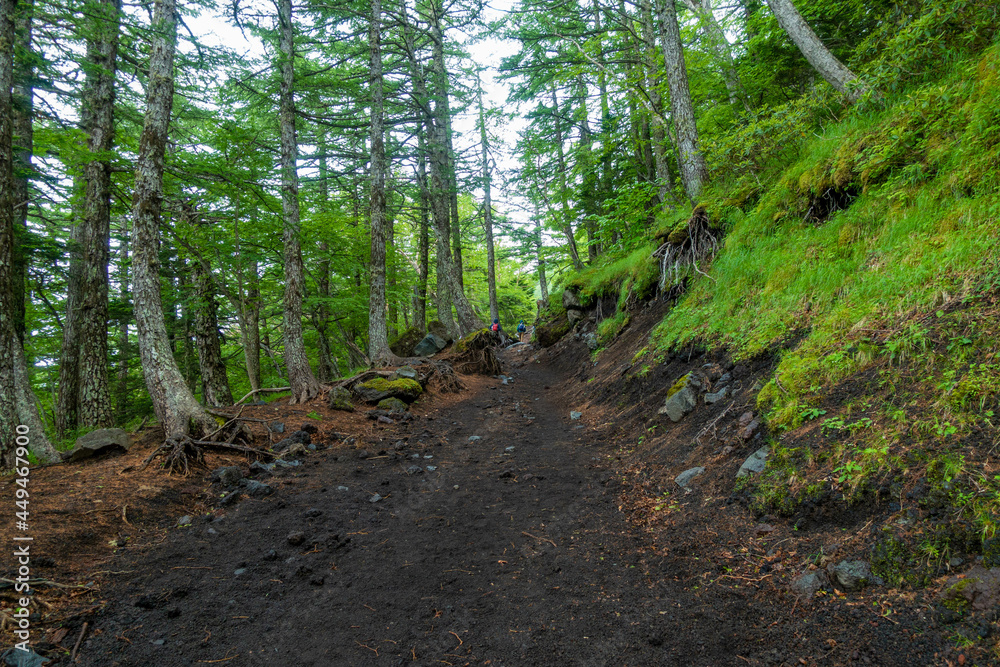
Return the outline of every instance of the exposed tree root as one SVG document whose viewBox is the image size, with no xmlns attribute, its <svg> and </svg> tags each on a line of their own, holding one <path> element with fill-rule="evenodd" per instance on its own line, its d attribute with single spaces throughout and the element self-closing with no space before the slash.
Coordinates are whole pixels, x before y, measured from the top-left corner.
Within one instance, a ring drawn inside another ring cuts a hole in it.
<svg viewBox="0 0 1000 667">
<path fill-rule="evenodd" d="M 169 438 L 159 447 L 149 454 L 137 470 L 142 471 L 154 460 L 160 457 L 164 459 L 162 466 L 171 474 L 177 473 L 188 477 L 193 466 L 205 467 L 204 456 L 204 448 L 214 448 L 230 451 L 235 450 L 256 457 L 274 457 L 271 453 L 251 447 L 246 444 L 237 444 L 237 440 L 247 443 L 252 442 L 252 436 L 246 424 L 238 423 L 243 419 L 238 414 L 217 430 L 201 439 L 195 439 L 187 435 L 177 438 Z M 226 432 L 227 428 L 230 434 L 224 439 L 215 437 Z"/>
<path fill-rule="evenodd" d="M 661 292 L 681 281 L 686 271 L 690 269 L 699 274 L 708 276 L 699 268 L 702 261 L 715 255 L 719 247 L 719 237 L 713 232 L 708 214 L 702 205 L 695 209 L 685 229 L 673 231 L 665 242 L 653 253 L 653 257 L 660 258 L 660 279 L 659 288 Z"/>
</svg>

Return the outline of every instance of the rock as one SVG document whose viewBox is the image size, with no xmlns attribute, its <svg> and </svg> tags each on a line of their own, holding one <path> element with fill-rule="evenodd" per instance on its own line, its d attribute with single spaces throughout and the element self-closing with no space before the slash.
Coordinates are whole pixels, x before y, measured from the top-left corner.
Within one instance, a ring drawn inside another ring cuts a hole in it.
<svg viewBox="0 0 1000 667">
<path fill-rule="evenodd" d="M 240 576 L 246 573 L 247 569 L 245 568 L 239 568 L 235 570 L 234 571 L 234 576 Z"/>
<path fill-rule="evenodd" d="M 564 309 L 568 310 L 573 309 L 579 311 L 583 309 L 583 305 L 577 293 L 569 289 L 563 290 L 562 299 L 562 304 Z"/>
<path fill-rule="evenodd" d="M 741 466 L 737 473 L 737 478 L 759 473 L 765 469 L 767 458 L 770 452 L 769 446 L 765 445 L 756 451 L 747 458 Z"/>
<path fill-rule="evenodd" d="M 573 309 L 567 309 L 566 312 L 567 319 L 570 327 L 574 326 L 577 322 L 583 319 L 583 313 L 581 310 Z"/>
<path fill-rule="evenodd" d="M 447 341 L 440 336 L 433 333 L 428 333 L 413 349 L 414 356 L 429 356 L 435 354 L 443 349 L 447 346 Z"/>
<path fill-rule="evenodd" d="M 950 603 L 954 607 L 966 607 L 971 606 L 972 610 L 981 611 L 990 609 L 1000 604 L 1000 568 L 995 567 L 987 569 L 977 564 L 963 576 L 949 577 L 939 597 L 946 603 Z"/>
<path fill-rule="evenodd" d="M 240 490 L 234 490 L 221 498 L 219 502 L 219 506 L 222 507 L 228 506 L 234 504 L 241 496 Z"/>
<path fill-rule="evenodd" d="M 686 489 L 690 488 L 690 483 L 698 476 L 705 472 L 705 467 L 694 467 L 683 472 L 676 477 L 675 478 L 675 483 L 682 488 Z"/>
<path fill-rule="evenodd" d="M 582 339 L 590 350 L 594 351 L 598 349 L 600 345 L 599 343 L 599 339 L 596 333 L 591 332 L 583 335 Z"/>
<path fill-rule="evenodd" d="M 410 366 L 402 366 L 395 371 L 396 380 L 402 378 L 416 380 L 418 376 L 417 371 Z"/>
<path fill-rule="evenodd" d="M 753 437 L 760 425 L 760 421 L 755 418 L 741 430 L 739 436 L 743 441 L 748 440 Z"/>
<path fill-rule="evenodd" d="M 304 423 L 300 428 L 300 430 L 314 436 L 318 432 L 318 428 L 314 424 L 308 423 Z"/>
<path fill-rule="evenodd" d="M 578 420 L 582 417 L 582 413 L 577 411 L 571 411 L 570 414 L 570 418 L 573 420 Z"/>
<path fill-rule="evenodd" d="M 392 413 L 399 413 L 406 412 L 408 408 L 408 405 L 399 399 L 394 397 L 389 397 L 378 402 L 377 408 Z"/>
<path fill-rule="evenodd" d="M 304 516 L 308 518 L 314 518 L 319 516 L 323 514 L 323 511 L 317 508 L 311 508 L 304 511 Z"/>
<path fill-rule="evenodd" d="M 284 439 L 279 441 L 272 446 L 273 451 L 282 451 L 297 443 L 293 439 L 289 438 Z"/>
<path fill-rule="evenodd" d="M 262 475 L 269 476 L 273 475 L 274 464 L 265 464 L 258 461 L 255 461 L 250 464 L 250 475 Z"/>
<path fill-rule="evenodd" d="M 855 591 L 860 590 L 870 583 L 882 583 L 873 576 L 867 561 L 841 561 L 838 565 L 827 565 L 827 573 L 834 584 L 839 588 L 849 591 Z"/>
<path fill-rule="evenodd" d="M 720 389 L 731 381 L 732 377 L 731 373 L 726 372 L 718 380 L 718 381 L 714 383 L 716 387 Z"/>
<path fill-rule="evenodd" d="M 677 380 L 668 392 L 667 398 L 663 407 L 659 410 L 658 414 L 665 414 L 674 422 L 678 422 L 687 414 L 694 410 L 697 405 L 697 399 L 699 392 L 705 388 L 708 384 L 707 378 L 698 371 L 692 371 Z"/>
<path fill-rule="evenodd" d="M 113 428 L 95 430 L 77 439 L 71 451 L 63 456 L 66 461 L 73 462 L 92 457 L 99 454 L 104 454 L 112 452 L 127 452 L 130 446 L 127 432 L 122 429 Z"/>
<path fill-rule="evenodd" d="M 295 442 L 288 448 L 287 455 L 290 456 L 308 456 L 308 451 L 307 447 L 303 444 L 299 442 Z"/>
<path fill-rule="evenodd" d="M 713 404 L 722 400 L 726 398 L 729 391 L 728 387 L 723 387 L 718 391 L 713 393 L 709 393 L 705 395 L 704 399 L 706 404 Z"/>
<path fill-rule="evenodd" d="M 747 411 L 740 416 L 739 421 L 740 426 L 744 427 L 748 425 L 753 419 L 753 412 Z"/>
<path fill-rule="evenodd" d="M 369 498 L 369 502 L 374 504 L 382 500 L 383 498 L 381 495 L 376 493 L 377 494 L 375 494 Z"/>
<path fill-rule="evenodd" d="M 0 655 L 4 660 L 3 664 L 9 667 L 41 667 L 52 660 L 41 656 L 30 649 L 26 651 L 14 648 L 11 648 Z"/>
<path fill-rule="evenodd" d="M 240 487 L 243 487 L 244 492 L 251 497 L 258 498 L 268 496 L 274 492 L 274 488 L 266 484 L 250 479 L 245 479 L 241 481 Z"/>
<path fill-rule="evenodd" d="M 411 475 L 423 473 L 423 467 L 416 465 L 411 465 L 407 470 L 407 474 Z"/>
<path fill-rule="evenodd" d="M 284 423 L 278 422 L 274 422 L 270 424 L 269 423 L 268 427 L 271 432 L 278 433 L 280 434 L 285 432 L 285 427 Z"/>
<path fill-rule="evenodd" d="M 357 396 L 370 403 L 377 403 L 384 399 L 394 397 L 406 402 L 411 403 L 423 393 L 423 389 L 417 381 L 409 379 L 390 380 L 383 378 L 376 378 L 355 386 L 353 391 Z"/>
<path fill-rule="evenodd" d="M 775 531 L 775 527 L 769 524 L 765 523 L 761 523 L 756 526 L 755 530 L 756 536 L 765 536 Z"/>
<path fill-rule="evenodd" d="M 216 469 L 212 474 L 212 479 L 220 482 L 223 488 L 235 488 L 244 477 L 242 470 L 237 466 L 225 466 Z"/>
<path fill-rule="evenodd" d="M 387 424 L 394 424 L 395 422 L 391 419 L 383 415 L 378 415 L 376 420 L 380 423 Z"/>
<path fill-rule="evenodd" d="M 830 587 L 830 581 L 826 573 L 822 570 L 816 570 L 805 573 L 793 582 L 790 587 L 791 591 L 796 595 L 800 602 L 808 602 L 812 600 L 815 594 L 819 591 Z"/>
<path fill-rule="evenodd" d="M 352 412 L 356 409 L 351 401 L 351 393 L 346 388 L 340 387 L 336 387 L 331 390 L 328 399 L 328 407 L 331 409 Z"/>
<path fill-rule="evenodd" d="M 481 436 L 473 435 L 474 436 L 469 436 L 468 441 L 471 442 L 475 442 L 481 440 L 482 438 Z"/>
<path fill-rule="evenodd" d="M 191 525 L 192 521 L 192 516 L 186 515 L 179 518 L 177 522 L 177 527 L 183 527 Z"/>
</svg>

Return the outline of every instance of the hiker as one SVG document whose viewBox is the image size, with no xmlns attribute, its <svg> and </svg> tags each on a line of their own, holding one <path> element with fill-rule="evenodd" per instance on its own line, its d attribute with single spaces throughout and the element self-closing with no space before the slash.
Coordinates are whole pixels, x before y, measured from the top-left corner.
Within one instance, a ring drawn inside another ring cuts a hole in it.
<svg viewBox="0 0 1000 667">
<path fill-rule="evenodd" d="M 502 333 L 502 329 L 499 323 L 499 319 L 495 318 L 491 327 L 490 326 L 490 330 L 497 333 Z"/>
<path fill-rule="evenodd" d="M 526 324 L 522 318 L 518 323 L 517 328 L 519 342 L 524 342 L 524 336 L 527 330 Z"/>
</svg>

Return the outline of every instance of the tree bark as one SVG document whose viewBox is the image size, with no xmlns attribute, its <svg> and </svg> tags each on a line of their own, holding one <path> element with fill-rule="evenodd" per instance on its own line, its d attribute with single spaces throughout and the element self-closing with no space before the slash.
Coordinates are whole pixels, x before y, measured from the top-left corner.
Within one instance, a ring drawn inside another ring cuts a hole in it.
<svg viewBox="0 0 1000 667">
<path fill-rule="evenodd" d="M 14 365 L 16 393 L 15 398 L 18 423 L 27 426 L 29 430 L 29 449 L 40 461 L 53 463 L 61 460 L 59 455 L 46 436 L 44 426 L 40 418 L 34 393 L 31 384 L 24 352 L 20 341 L 14 341 Z"/>
<path fill-rule="evenodd" d="M 330 278 L 331 266 L 328 243 L 322 240 L 319 244 L 320 258 L 317 269 L 317 286 L 319 302 L 314 312 L 315 316 L 314 324 L 317 331 L 319 359 L 317 378 L 320 382 L 328 382 L 340 376 L 339 364 L 333 354 L 328 332 L 330 314 Z M 326 206 L 329 202 L 327 148 L 324 135 L 320 136 L 319 143 L 319 197 L 322 205 Z"/>
<path fill-rule="evenodd" d="M 414 311 L 413 322 L 420 332 L 426 332 L 426 313 L 427 291 L 429 272 L 429 209 L 430 205 L 428 187 L 426 167 L 426 160 L 425 134 L 422 126 L 418 131 L 417 175 L 419 191 L 419 228 L 418 232 L 419 272 L 418 280 L 415 287 L 416 297 L 414 301 Z"/>
<path fill-rule="evenodd" d="M 108 275 L 111 207 L 111 164 L 109 155 L 114 143 L 115 74 L 119 36 L 120 0 L 103 0 L 92 11 L 87 59 L 87 78 L 82 100 L 81 123 L 88 136 L 88 159 L 83 169 L 86 186 L 81 247 L 82 252 L 78 323 L 79 357 L 79 388 L 77 414 L 79 425 L 87 427 L 106 427 L 113 423 L 110 394 L 108 363 Z"/>
<path fill-rule="evenodd" d="M 434 0 L 430 3 L 431 19 L 431 34 L 433 41 L 433 56 L 431 66 L 435 97 L 433 131 L 430 140 L 430 185 L 432 205 L 432 217 L 437 231 L 438 267 L 438 292 L 439 304 L 444 293 L 449 292 L 458 317 L 458 326 L 449 331 L 459 335 L 484 327 L 483 323 L 477 316 L 461 288 L 456 266 L 451 255 L 449 246 L 450 232 L 449 218 L 450 212 L 449 162 L 447 148 L 448 106 L 446 100 L 448 94 L 447 75 L 444 60 L 443 8 L 440 0 Z M 447 327 L 451 319 L 449 310 L 445 320 L 439 306 L 439 318 Z"/>
<path fill-rule="evenodd" d="M 243 348 L 247 374 L 252 390 L 261 389 L 260 336 L 260 303 L 259 280 L 257 272 L 257 261 L 249 260 L 249 280 L 244 280 L 243 256 L 238 221 L 235 228 L 238 292 L 238 303 L 234 304 L 240 316 L 241 341 Z M 251 211 L 251 220 L 256 221 L 256 208 Z"/>
<path fill-rule="evenodd" d="M 650 115 L 650 133 L 655 179 L 660 205 L 666 204 L 670 184 L 666 144 L 667 134 L 663 114 L 663 102 L 660 90 L 661 85 L 660 72 L 655 56 L 656 48 L 656 36 L 653 24 L 651 0 L 641 0 L 640 8 L 643 45 L 643 59 L 646 71 L 646 88 L 653 111 Z"/>
<path fill-rule="evenodd" d="M 396 359 L 388 346 L 386 315 L 386 185 L 384 136 L 383 79 L 381 47 L 381 0 L 372 0 L 369 27 L 369 86 L 371 101 L 370 140 L 371 144 L 370 161 L 370 243 L 369 338 L 368 356 L 372 364 L 385 365 Z"/>
<path fill-rule="evenodd" d="M 33 85 L 34 71 L 32 49 L 32 25 L 34 9 L 34 0 L 21 0 L 16 10 L 13 98 L 13 162 L 15 224 L 14 229 L 13 282 L 15 313 L 14 326 L 19 339 L 23 341 L 25 326 L 28 257 L 25 247 L 27 228 L 28 206 L 30 199 L 29 181 L 33 172 L 32 160 L 33 148 Z"/>
<path fill-rule="evenodd" d="M 62 438 L 70 431 L 76 429 L 78 425 L 77 409 L 79 398 L 79 339 L 78 320 L 80 287 L 82 264 L 80 249 L 81 245 L 82 224 L 74 228 L 69 247 L 69 263 L 67 279 L 67 289 L 66 310 L 63 322 L 58 385 L 58 394 L 55 409 L 55 429 L 58 437 Z"/>
<path fill-rule="evenodd" d="M 660 32 L 665 59 L 667 79 L 670 93 L 671 113 L 675 128 L 682 181 L 685 191 L 692 203 L 698 199 L 706 174 L 705 162 L 698 143 L 698 133 L 689 88 L 676 10 L 673 0 L 657 0 L 659 4 Z"/>
<path fill-rule="evenodd" d="M 115 410 L 117 419 L 121 424 L 125 422 L 128 409 L 129 393 L 128 381 L 129 373 L 129 350 L 128 317 L 124 314 L 125 306 L 130 301 L 129 278 L 128 266 L 129 262 L 129 234 L 127 223 L 123 223 L 121 238 L 121 253 L 118 273 L 122 314 L 118 323 L 117 397 Z"/>
<path fill-rule="evenodd" d="M 477 87 L 479 110 L 479 126 L 481 142 L 483 187 L 484 191 L 484 227 L 487 250 L 487 276 L 490 312 L 490 321 L 499 318 L 496 284 L 495 261 L 491 192 L 491 172 L 489 164 L 489 144 L 482 97 L 482 85 L 477 70 Z"/>
<path fill-rule="evenodd" d="M 548 306 L 549 298 L 545 267 L 545 261 L 543 253 L 542 233 L 541 216 L 535 215 L 535 240 L 536 258 L 538 269 L 541 300 L 544 306 Z"/>
<path fill-rule="evenodd" d="M 848 84 L 857 79 L 856 75 L 839 61 L 826 47 L 803 18 L 791 0 L 767 0 L 768 5 L 782 28 L 799 49 L 802 54 L 817 72 L 838 91 L 853 101 L 857 100 L 864 91 L 863 87 L 849 87 Z"/>
<path fill-rule="evenodd" d="M 132 210 L 134 227 L 133 252 L 135 312 L 141 361 L 146 382 L 156 414 L 168 439 L 177 440 L 189 435 L 206 436 L 217 428 L 216 422 L 202 409 L 188 388 L 172 354 L 164 320 L 160 292 L 158 227 L 160 220 L 164 159 L 173 97 L 173 64 L 175 48 L 177 15 L 175 0 L 156 0 L 153 21 L 154 34 L 149 66 L 149 81 L 147 91 L 147 108 L 137 156 Z"/>
<path fill-rule="evenodd" d="M 6 397 L 13 396 L 15 391 L 16 340 L 17 336 L 14 323 L 17 310 L 14 298 L 12 265 L 14 245 L 14 227 L 15 223 L 12 143 L 13 139 L 13 110 L 12 97 L 13 75 L 13 44 L 15 5 L 14 0 L 0 0 L 0 394 Z M 0 399 L 0 469 L 9 469 L 15 465 L 17 413 L 14 401 Z"/>
<path fill-rule="evenodd" d="M 213 275 L 196 259 L 193 264 L 193 276 L 196 293 L 194 320 L 199 366 L 203 388 L 203 399 L 206 405 L 216 407 L 231 406 L 234 400 L 229 383 L 225 364 L 222 357 Z"/>
<path fill-rule="evenodd" d="M 320 393 L 320 385 L 313 374 L 306 353 L 302 328 L 302 311 L 304 272 L 300 238 L 300 213 L 298 197 L 299 185 L 297 170 L 297 144 L 294 93 L 294 65 L 292 9 L 292 0 L 279 0 L 278 6 L 281 60 L 281 84 L 279 116 L 281 139 L 282 205 L 284 220 L 284 231 L 283 235 L 285 271 L 284 318 L 284 354 L 292 396 L 290 403 L 305 403 Z"/>
</svg>

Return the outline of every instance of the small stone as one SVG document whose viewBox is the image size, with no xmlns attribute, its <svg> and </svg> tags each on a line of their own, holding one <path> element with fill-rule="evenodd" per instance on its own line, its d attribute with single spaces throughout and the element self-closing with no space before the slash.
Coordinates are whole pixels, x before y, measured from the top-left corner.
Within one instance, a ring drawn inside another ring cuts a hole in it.
<svg viewBox="0 0 1000 667">
<path fill-rule="evenodd" d="M 305 533 L 301 531 L 294 531 L 288 535 L 286 539 L 288 543 L 292 546 L 298 546 L 302 544 L 305 540 Z"/>
<path fill-rule="evenodd" d="M 234 571 L 234 575 L 236 576 L 240 576 L 246 573 L 246 568 L 239 568 Z"/>
<path fill-rule="evenodd" d="M 713 404 L 722 400 L 725 399 L 728 394 L 728 387 L 724 387 L 717 392 L 713 393 L 706 394 L 704 399 L 706 404 Z"/>
<path fill-rule="evenodd" d="M 274 422 L 269 425 L 269 431 L 280 434 L 285 432 L 285 427 L 284 423 L 278 422 Z"/>
<path fill-rule="evenodd" d="M 183 527 L 191 525 L 192 521 L 192 517 L 190 516 L 186 515 L 179 518 L 177 522 L 177 527 Z"/>
<path fill-rule="evenodd" d="M 381 495 L 376 493 L 377 494 L 375 494 L 369 498 L 369 502 L 372 503 L 376 503 L 382 500 L 383 498 Z"/>
<path fill-rule="evenodd" d="M 766 466 L 766 461 L 770 451 L 770 447 L 765 445 L 748 457 L 742 465 L 737 473 L 737 478 L 762 472 Z"/>
<path fill-rule="evenodd" d="M 472 435 L 468 439 L 469 442 L 474 442 L 482 440 L 481 436 Z"/>
<path fill-rule="evenodd" d="M 219 533 L 214 528 L 211 527 L 207 528 L 206 533 L 210 535 L 216 535 Z"/>
<path fill-rule="evenodd" d="M 319 516 L 323 514 L 323 511 L 317 508 L 311 508 L 304 511 L 304 516 L 308 518 L 314 518 Z"/>
<path fill-rule="evenodd" d="M 152 640 L 150 643 L 155 646 L 162 646 L 166 643 L 164 639 L 158 639 L 156 640 Z"/>
<path fill-rule="evenodd" d="M 311 435 L 318 433 L 318 428 L 314 424 L 310 423 L 304 423 L 300 428 L 300 430 L 305 432 Z"/>
<path fill-rule="evenodd" d="M 307 449 L 310 451 L 317 451 L 317 446 L 314 444 L 309 444 L 308 446 L 307 444 Z"/>
<path fill-rule="evenodd" d="M 505 452 L 511 452 L 515 451 L 515 446 L 509 446 L 505 448 Z"/>
<path fill-rule="evenodd" d="M 349 491 L 349 487 L 343 485 L 339 485 L 338 487 L 337 485 L 337 490 L 343 492 Z"/>
<path fill-rule="evenodd" d="M 761 524 L 757 525 L 755 531 L 758 536 L 766 535 L 771 533 L 775 530 L 774 526 L 766 523 Z"/>
<path fill-rule="evenodd" d="M 426 466 L 426 470 L 429 472 L 432 472 L 436 470 L 438 468 L 435 466 Z"/>
<path fill-rule="evenodd" d="M 369 451 L 365 449 L 363 449 L 358 451 L 356 455 L 358 459 L 362 459 L 363 460 L 369 458 L 371 455 Z"/>
<path fill-rule="evenodd" d="M 458 490 L 460 488 L 459 485 L 454 485 L 453 488 L 454 490 Z"/>
<path fill-rule="evenodd" d="M 815 570 L 804 574 L 794 581 L 791 585 L 791 590 L 801 602 L 807 602 L 811 601 L 817 592 L 830 586 L 830 582 L 825 572 L 821 570 Z"/>
<path fill-rule="evenodd" d="M 676 477 L 674 481 L 682 488 L 689 489 L 690 485 L 694 478 L 704 473 L 706 469 L 703 467 L 694 467 L 683 472 Z"/>
<path fill-rule="evenodd" d="M 582 412 L 575 411 L 571 411 L 570 414 L 570 418 L 573 420 L 579 420 L 582 416 Z"/>
<path fill-rule="evenodd" d="M 270 495 L 274 492 L 274 488 L 266 484 L 256 481 L 257 480 L 243 479 L 241 485 L 250 497 L 259 498 Z"/>
<path fill-rule="evenodd" d="M 411 465 L 407 470 L 407 474 L 411 475 L 423 473 L 423 468 L 416 465 Z"/>
<path fill-rule="evenodd" d="M 740 425 L 746 427 L 753 419 L 753 412 L 747 411 L 740 416 L 739 421 Z"/>
<path fill-rule="evenodd" d="M 277 560 L 278 556 L 277 552 L 273 549 L 272 549 L 262 556 L 262 560 L 268 561 L 272 561 Z"/>
<path fill-rule="evenodd" d="M 847 591 L 857 591 L 872 583 L 882 583 L 878 578 L 873 576 L 867 561 L 842 561 L 836 565 L 828 565 L 827 571 L 832 581 Z"/>
<path fill-rule="evenodd" d="M 380 414 L 377 418 L 377 422 L 379 423 L 388 424 L 393 424 L 394 422 L 393 420 L 385 416 L 381 415 Z"/>
</svg>

